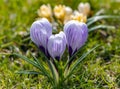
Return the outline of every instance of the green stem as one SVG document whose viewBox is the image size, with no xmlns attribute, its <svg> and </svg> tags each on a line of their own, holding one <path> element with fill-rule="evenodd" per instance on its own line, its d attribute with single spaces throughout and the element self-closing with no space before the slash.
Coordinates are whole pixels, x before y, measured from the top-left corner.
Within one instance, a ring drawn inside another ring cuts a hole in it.
<svg viewBox="0 0 120 89">
<path fill-rule="evenodd" d="M 3 45 L 1 45 L 1 48 L 3 48 L 7 47 L 14 44 L 12 43 L 14 42 L 11 42 L 7 43 Z"/>
</svg>

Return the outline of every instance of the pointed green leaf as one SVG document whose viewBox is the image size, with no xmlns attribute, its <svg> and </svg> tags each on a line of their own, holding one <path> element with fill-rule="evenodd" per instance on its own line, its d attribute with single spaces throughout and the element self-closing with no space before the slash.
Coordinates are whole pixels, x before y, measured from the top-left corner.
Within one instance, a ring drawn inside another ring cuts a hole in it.
<svg viewBox="0 0 120 89">
<path fill-rule="evenodd" d="M 46 70 L 47 71 L 43 65 L 43 63 L 39 61 L 38 60 L 34 55 L 33 56 L 31 52 L 31 54 L 32 56 L 37 64 L 38 64 L 41 70 Z"/>
<path fill-rule="evenodd" d="M 57 85 L 59 81 L 57 80 L 59 80 L 58 77 L 59 79 L 58 73 L 55 67 L 55 65 L 50 61 L 52 60 L 47 60 L 50 70 L 51 70 L 54 81 L 55 87 Z"/>
<path fill-rule="evenodd" d="M 24 71 L 19 71 L 15 73 L 20 74 L 39 74 L 43 75 L 43 73 L 34 71 L 26 70 L 22 70 Z"/>
<path fill-rule="evenodd" d="M 13 53 L 13 55 L 15 55 L 26 61 L 31 64 L 35 67 L 39 69 L 44 75 L 48 77 L 49 80 L 51 80 L 51 78 L 48 72 L 44 72 L 46 71 L 40 67 L 42 66 L 40 66 L 34 61 L 29 59 L 25 56 L 21 55 L 22 54 Z"/>
<path fill-rule="evenodd" d="M 68 76 L 67 74 L 64 80 L 64 81 L 71 76 L 75 69 L 84 58 L 94 50 L 100 45 L 98 45 L 96 46 L 90 50 L 86 53 L 83 54 L 79 59 L 75 61 L 74 65 L 69 68 L 69 71 Z"/>
<path fill-rule="evenodd" d="M 99 26 L 95 26 L 91 28 L 90 28 L 88 32 L 89 32 L 100 29 L 115 29 L 115 27 L 114 26 L 102 25 L 97 25 Z"/>
<path fill-rule="evenodd" d="M 65 65 L 64 70 L 66 69 L 66 66 L 67 68 L 69 64 L 76 55 L 86 44 L 84 44 L 77 52 L 73 54 L 71 58 L 68 60 L 67 61 Z"/>
<path fill-rule="evenodd" d="M 103 9 L 98 10 L 95 14 L 95 16 L 99 16 L 100 14 L 104 14 L 105 12 L 105 10 Z"/>
<path fill-rule="evenodd" d="M 40 68 L 36 62 L 27 58 L 27 57 L 20 54 L 14 53 L 13 54 L 13 55 L 17 56 L 31 64 L 35 67 L 39 69 L 40 69 Z"/>
<path fill-rule="evenodd" d="M 39 66 L 43 74 L 46 75 L 50 80 L 51 78 L 50 73 L 47 71 L 43 65 L 43 63 L 39 61 L 38 60 L 34 55 L 33 56 L 31 52 L 31 54 L 32 56 L 36 62 Z"/>
<path fill-rule="evenodd" d="M 111 18 L 116 19 L 120 19 L 120 16 L 116 16 L 108 15 L 102 15 L 100 16 L 96 16 L 92 17 L 87 20 L 87 26 L 89 26 L 99 20 L 104 19 L 110 19 Z"/>
</svg>

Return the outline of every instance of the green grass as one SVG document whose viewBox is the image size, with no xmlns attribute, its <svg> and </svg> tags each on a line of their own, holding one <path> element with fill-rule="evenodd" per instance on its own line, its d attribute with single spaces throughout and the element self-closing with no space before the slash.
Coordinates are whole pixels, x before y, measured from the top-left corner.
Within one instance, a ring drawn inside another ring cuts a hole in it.
<svg viewBox="0 0 120 89">
<path fill-rule="evenodd" d="M 68 3 L 68 0 L 51 0 L 53 1 L 47 0 L 0 0 L 0 53 L 0 89 L 50 89 L 51 85 L 50 87 L 49 81 L 43 76 L 35 75 L 30 75 L 16 74 L 15 72 L 19 70 L 37 70 L 34 67 L 22 60 L 21 59 L 11 55 L 11 54 L 15 52 L 20 53 L 27 56 L 28 57 L 30 57 L 30 52 L 31 52 L 35 53 L 37 57 L 41 60 L 43 59 L 42 55 L 38 54 L 38 50 L 36 46 L 33 44 L 29 38 L 29 29 L 33 21 L 38 17 L 36 12 L 37 10 L 40 6 L 41 5 L 45 3 L 51 3 L 52 7 L 57 4 L 63 4 L 71 6 L 74 9 L 76 9 L 78 4 L 81 0 L 74 0 L 70 0 Z M 77 73 L 75 70 L 75 74 L 69 79 L 69 83 L 66 87 L 66 88 L 71 89 L 119 89 L 120 87 L 120 20 L 114 19 L 109 19 L 105 20 L 102 20 L 95 24 L 104 24 L 113 25 L 117 28 L 113 30 L 108 29 L 106 30 L 98 30 L 90 33 L 89 36 L 86 47 L 80 52 L 79 52 L 78 56 L 95 46 L 96 44 L 100 44 L 100 47 L 99 47 L 94 51 L 83 61 L 81 63 L 78 68 L 75 68 L 79 71 Z M 82 0 L 83 1 L 90 1 L 93 12 L 94 13 L 103 8 L 105 9 L 105 14 L 115 14 L 120 15 L 120 2 L 112 2 L 115 0 L 105 0 L 108 2 L 106 3 L 105 4 L 104 0 Z"/>
</svg>

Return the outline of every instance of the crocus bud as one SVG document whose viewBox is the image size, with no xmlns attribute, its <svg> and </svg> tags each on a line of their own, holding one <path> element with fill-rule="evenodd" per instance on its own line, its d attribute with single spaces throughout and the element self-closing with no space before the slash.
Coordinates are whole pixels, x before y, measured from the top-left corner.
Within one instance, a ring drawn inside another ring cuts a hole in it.
<svg viewBox="0 0 120 89">
<path fill-rule="evenodd" d="M 72 10 L 69 6 L 65 6 L 65 14 L 68 16 L 72 14 Z"/>
<path fill-rule="evenodd" d="M 30 36 L 32 40 L 40 49 L 44 54 L 45 52 L 46 57 L 48 55 L 47 46 L 48 42 L 48 38 L 52 35 L 52 27 L 48 20 L 44 18 L 42 19 L 41 19 L 37 21 L 35 21 L 32 25 L 30 29 Z"/>
<path fill-rule="evenodd" d="M 87 39 L 88 35 L 88 29 L 86 24 L 84 23 L 73 20 L 69 21 L 69 22 L 65 24 L 64 29 L 65 35 L 66 33 L 67 44 L 69 52 L 70 57 L 81 47 L 83 46 Z"/>
<path fill-rule="evenodd" d="M 86 14 L 85 16 L 83 13 L 79 13 L 78 11 L 74 11 L 73 15 L 71 15 L 70 19 L 79 21 L 80 22 L 84 22 L 84 24 L 87 20 Z"/>
<path fill-rule="evenodd" d="M 59 60 L 63 54 L 66 48 L 66 37 L 64 33 L 64 32 L 61 31 L 59 34 L 54 35 L 50 36 L 50 37 L 48 41 L 48 51 L 50 55 L 53 59 L 55 59 Z"/>
<path fill-rule="evenodd" d="M 88 16 L 90 12 L 90 4 L 88 3 L 80 3 L 78 6 L 78 8 L 79 12 L 84 14 L 84 15 Z"/>
<path fill-rule="evenodd" d="M 51 21 L 52 13 L 51 7 L 48 3 L 48 5 L 43 5 L 39 8 L 37 12 L 39 16 L 43 18 L 43 17 L 46 18 Z"/>
<path fill-rule="evenodd" d="M 55 17 L 60 20 L 63 21 L 65 16 L 65 6 L 63 5 L 57 5 L 54 7 L 54 11 L 53 9 Z"/>
<path fill-rule="evenodd" d="M 70 18 L 72 14 L 73 11 L 71 10 L 73 9 L 68 6 L 65 6 L 65 16 L 63 24 L 64 22 L 64 24 L 70 20 L 72 20 Z"/>
</svg>

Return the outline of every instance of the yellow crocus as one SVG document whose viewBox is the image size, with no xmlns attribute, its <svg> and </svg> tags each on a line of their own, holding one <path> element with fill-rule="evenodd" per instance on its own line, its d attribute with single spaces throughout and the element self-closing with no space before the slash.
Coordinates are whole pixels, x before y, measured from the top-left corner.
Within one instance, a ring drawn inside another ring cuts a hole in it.
<svg viewBox="0 0 120 89">
<path fill-rule="evenodd" d="M 37 10 L 39 11 L 37 11 L 39 16 L 41 17 L 48 18 L 46 19 L 51 20 L 52 14 L 51 6 L 49 4 L 47 5 L 43 5 Z"/>
<path fill-rule="evenodd" d="M 88 3 L 81 3 L 78 5 L 78 9 L 80 13 L 82 13 L 87 16 L 90 14 L 90 4 Z"/>
<path fill-rule="evenodd" d="M 65 16 L 65 6 L 63 5 L 56 5 L 53 10 L 55 17 L 60 20 L 63 21 Z"/>
<path fill-rule="evenodd" d="M 84 24 L 87 20 L 87 16 L 82 13 L 80 13 L 77 11 L 75 11 L 73 15 L 71 15 L 70 19 L 72 20 L 76 20 L 82 22 L 84 22 Z"/>
<path fill-rule="evenodd" d="M 70 16 L 71 16 L 73 11 L 72 8 L 68 7 L 70 6 L 65 6 L 65 16 L 63 24 L 64 22 L 64 24 L 70 20 Z"/>
</svg>

